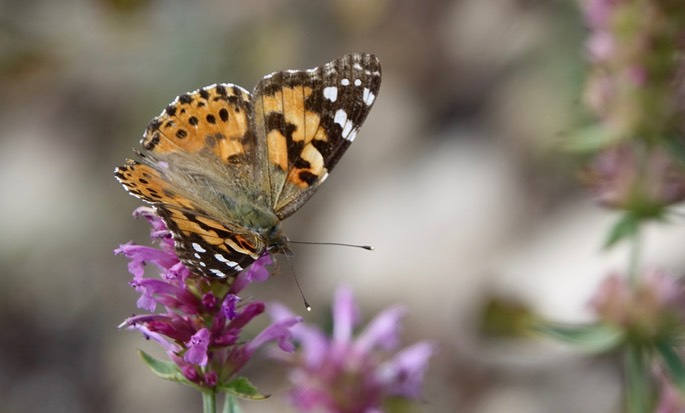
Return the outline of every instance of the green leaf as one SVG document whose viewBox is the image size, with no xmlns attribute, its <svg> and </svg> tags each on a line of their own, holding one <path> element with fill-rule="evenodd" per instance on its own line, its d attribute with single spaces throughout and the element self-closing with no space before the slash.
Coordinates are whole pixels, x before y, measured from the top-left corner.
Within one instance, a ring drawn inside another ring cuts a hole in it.
<svg viewBox="0 0 685 413">
<path fill-rule="evenodd" d="M 188 381 L 179 370 L 176 364 L 172 362 L 159 360 L 153 357 L 141 350 L 139 350 L 139 354 L 143 360 L 154 373 L 161 378 L 186 384 L 194 385 Z"/>
<path fill-rule="evenodd" d="M 585 127 L 578 130 L 567 136 L 561 146 L 563 150 L 580 153 L 593 153 L 619 141 L 622 138 L 609 133 L 599 124 Z"/>
<path fill-rule="evenodd" d="M 603 246 L 604 249 L 609 249 L 623 239 L 635 236 L 638 232 L 640 225 L 640 219 L 634 215 L 629 213 L 622 215 L 619 219 L 612 227 L 606 240 Z"/>
<path fill-rule="evenodd" d="M 665 145 L 668 150 L 673 156 L 677 161 L 683 165 L 685 165 L 685 145 L 680 139 L 676 138 L 665 139 Z"/>
<path fill-rule="evenodd" d="M 563 342 L 580 348 L 583 350 L 591 352 L 606 352 L 619 346 L 623 341 L 625 335 L 623 331 L 615 327 L 603 324 L 570 325 L 566 325 L 555 323 L 539 323 L 534 327 L 538 332 Z"/>
<path fill-rule="evenodd" d="M 661 357 L 666 368 L 667 372 L 673 383 L 684 396 L 685 394 L 685 364 L 679 355 L 674 350 L 672 345 L 663 341 L 661 342 L 657 342 L 655 347 Z"/>
<path fill-rule="evenodd" d="M 237 397 L 254 400 L 262 400 L 271 396 L 269 395 L 262 395 L 252 383 L 247 379 L 243 377 L 238 378 L 226 383 L 222 383 L 217 386 L 217 391 L 223 392 Z"/>
</svg>

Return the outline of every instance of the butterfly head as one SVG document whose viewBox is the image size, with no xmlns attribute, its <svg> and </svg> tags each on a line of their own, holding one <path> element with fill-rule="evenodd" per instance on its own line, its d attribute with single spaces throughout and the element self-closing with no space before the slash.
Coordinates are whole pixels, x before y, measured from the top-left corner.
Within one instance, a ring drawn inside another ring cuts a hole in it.
<svg viewBox="0 0 685 413">
<path fill-rule="evenodd" d="M 288 242 L 288 238 L 283 232 L 279 226 L 274 226 L 263 236 L 267 243 L 267 252 L 272 253 L 282 254 L 288 257 L 294 256 L 294 253 L 289 249 Z"/>
</svg>

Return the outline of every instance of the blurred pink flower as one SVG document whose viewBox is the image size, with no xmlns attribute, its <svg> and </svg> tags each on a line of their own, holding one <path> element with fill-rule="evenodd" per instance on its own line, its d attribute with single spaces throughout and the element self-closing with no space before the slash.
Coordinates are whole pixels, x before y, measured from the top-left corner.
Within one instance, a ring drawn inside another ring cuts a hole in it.
<svg viewBox="0 0 685 413">
<path fill-rule="evenodd" d="M 599 119 L 606 133 L 612 140 L 629 139 L 657 140 L 679 135 L 683 109 L 680 102 L 684 87 L 682 78 L 683 64 L 682 54 L 685 35 L 685 9 L 678 1 L 579 0 L 584 19 L 589 31 L 586 47 L 591 68 L 584 95 L 586 103 Z"/>
<path fill-rule="evenodd" d="M 682 334 L 685 321 L 685 288 L 681 280 L 666 272 L 652 270 L 645 273 L 640 277 L 639 284 L 635 286 L 630 285 L 628 279 L 617 274 L 612 274 L 603 280 L 589 304 L 602 322 L 618 326 L 632 333 L 632 337 L 641 338 L 645 340 L 651 340 L 655 338 L 672 336 L 676 337 Z"/>
<path fill-rule="evenodd" d="M 659 216 L 662 208 L 685 200 L 685 169 L 673 158 L 671 154 L 661 147 L 648 147 L 639 143 L 627 142 L 601 151 L 585 171 L 585 181 L 593 191 L 599 203 L 606 207 L 630 210 L 640 215 Z"/>
<path fill-rule="evenodd" d="M 352 292 L 345 288 L 339 288 L 336 294 L 333 306 L 333 331 L 330 339 L 317 327 L 301 324 L 292 328 L 295 340 L 302 347 L 291 356 L 281 353 L 275 356 L 292 367 L 290 378 L 293 388 L 289 400 L 301 411 L 323 411 L 337 413 L 381 412 L 383 402 L 390 398 L 418 399 L 428 361 L 436 346 L 427 342 L 419 342 L 398 352 L 400 320 L 405 312 L 399 307 L 392 307 L 382 312 L 354 339 L 351 333 L 358 322 L 358 312 Z M 275 321 L 292 317 L 290 311 L 281 306 L 272 306 L 270 312 Z"/>
<path fill-rule="evenodd" d="M 661 372 L 657 372 L 657 381 L 659 393 L 658 399 L 656 404 L 655 413 L 685 413 L 685 398 L 667 377 Z"/>
</svg>

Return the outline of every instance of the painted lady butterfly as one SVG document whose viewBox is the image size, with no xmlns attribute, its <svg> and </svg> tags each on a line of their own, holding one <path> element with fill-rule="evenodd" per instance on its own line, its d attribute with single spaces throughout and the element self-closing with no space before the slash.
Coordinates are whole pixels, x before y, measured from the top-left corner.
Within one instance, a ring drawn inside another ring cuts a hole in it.
<svg viewBox="0 0 685 413">
<path fill-rule="evenodd" d="M 375 101 L 381 82 L 381 70 L 379 60 L 371 54 L 348 54 L 321 67 L 302 71 L 290 70 L 273 73 L 264 77 L 251 93 L 234 84 L 216 84 L 179 96 L 149 123 L 142 140 L 141 162 L 128 159 L 126 165 L 115 168 L 115 176 L 128 192 L 151 204 L 173 234 L 177 255 L 192 272 L 209 277 L 232 279 L 265 252 L 290 254 L 287 236 L 281 231 L 280 222 L 298 210 L 320 186 L 353 140 Z"/>
</svg>

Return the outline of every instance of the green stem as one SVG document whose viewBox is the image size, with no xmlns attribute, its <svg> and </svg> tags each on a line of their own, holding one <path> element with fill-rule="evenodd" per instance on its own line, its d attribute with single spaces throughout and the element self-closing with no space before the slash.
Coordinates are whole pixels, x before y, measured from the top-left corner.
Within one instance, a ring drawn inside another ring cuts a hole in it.
<svg viewBox="0 0 685 413">
<path fill-rule="evenodd" d="M 216 392 L 209 390 L 202 392 L 203 408 L 203 413 L 216 413 Z"/>
<path fill-rule="evenodd" d="M 651 399 L 651 389 L 649 365 L 644 350 L 638 345 L 629 345 L 625 351 L 625 365 L 626 393 L 627 413 L 647 413 L 650 411 Z"/>
<path fill-rule="evenodd" d="M 642 236 L 641 232 L 640 223 L 638 222 L 630 243 L 629 262 L 628 272 L 629 280 L 633 288 L 637 287 L 639 282 L 640 266 L 640 261 L 642 242 Z"/>
<path fill-rule="evenodd" d="M 632 235 L 630 250 L 629 265 L 628 271 L 629 280 L 633 288 L 637 287 L 639 282 L 641 250 L 642 246 L 642 233 L 641 229 L 644 218 L 644 211 L 633 211 L 628 213 L 633 215 L 635 222 L 635 229 Z M 647 193 L 649 189 L 643 179 L 646 175 L 647 161 L 649 156 L 650 148 L 645 144 L 636 144 L 635 147 L 637 161 L 636 170 L 638 179 L 636 185 L 638 187 L 633 189 L 638 191 L 636 197 L 640 199 L 644 198 L 643 194 Z"/>
<path fill-rule="evenodd" d="M 237 402 L 236 398 L 230 394 L 226 394 L 225 399 L 223 411 L 223 413 L 242 413 L 240 406 Z"/>
</svg>

